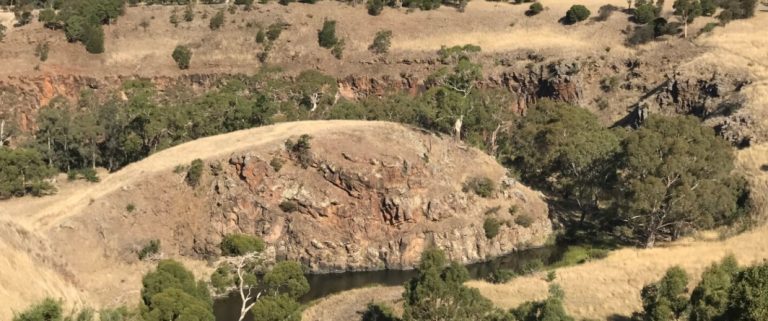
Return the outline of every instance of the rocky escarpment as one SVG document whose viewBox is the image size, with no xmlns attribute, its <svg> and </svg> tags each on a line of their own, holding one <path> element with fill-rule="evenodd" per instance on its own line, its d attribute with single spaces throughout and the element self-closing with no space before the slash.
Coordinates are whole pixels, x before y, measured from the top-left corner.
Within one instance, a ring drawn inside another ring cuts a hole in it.
<svg viewBox="0 0 768 321">
<path fill-rule="evenodd" d="M 352 134 L 344 137 L 324 138 L 317 137 L 311 141 L 311 161 L 302 167 L 291 154 L 280 148 L 267 153 L 255 151 L 236 154 L 227 160 L 212 163 L 216 174 L 211 176 L 209 198 L 212 230 L 206 235 L 195 239 L 194 251 L 203 255 L 217 253 L 222 235 L 237 232 L 261 236 L 270 246 L 268 253 L 275 259 L 298 260 L 315 272 L 412 268 L 417 264 L 421 253 L 426 247 L 435 246 L 444 249 L 451 259 L 466 263 L 485 260 L 523 248 L 542 244 L 551 232 L 546 205 L 539 194 L 507 177 L 504 169 L 491 158 L 478 151 L 432 135 L 402 128 L 376 137 Z M 462 191 L 462 182 L 472 177 L 489 177 L 497 189 L 490 198 L 482 198 L 469 191 Z M 488 239 L 483 226 L 485 219 L 492 217 L 503 223 L 497 236 Z M 526 216 L 531 222 L 525 226 L 514 223 L 516 218 Z"/>
</svg>

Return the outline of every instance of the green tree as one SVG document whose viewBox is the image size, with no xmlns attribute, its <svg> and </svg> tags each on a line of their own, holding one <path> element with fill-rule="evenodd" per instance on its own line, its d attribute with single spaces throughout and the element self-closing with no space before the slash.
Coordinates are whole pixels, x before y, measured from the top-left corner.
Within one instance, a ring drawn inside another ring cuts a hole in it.
<svg viewBox="0 0 768 321">
<path fill-rule="evenodd" d="M 665 321 L 678 320 L 683 316 L 688 304 L 687 291 L 688 275 L 682 268 L 676 266 L 667 270 L 663 278 L 658 282 L 647 285 L 642 289 L 641 294 L 644 309 L 643 318 L 646 321 Z"/>
<path fill-rule="evenodd" d="M 605 198 L 607 192 L 613 190 L 610 172 L 613 168 L 613 160 L 620 150 L 620 139 L 613 131 L 601 125 L 596 116 L 585 109 L 560 102 L 543 100 L 531 108 L 527 116 L 519 121 L 511 140 L 500 152 L 501 156 L 521 173 L 524 180 L 530 184 L 555 193 L 577 206 L 581 211 L 581 223 L 586 220 L 589 213 L 597 211 L 599 201 Z"/>
<path fill-rule="evenodd" d="M 160 260 L 155 270 L 145 275 L 142 281 L 143 287 L 141 291 L 142 302 L 148 309 L 151 314 L 154 309 L 165 309 L 163 307 L 156 305 L 157 301 L 154 297 L 168 290 L 175 289 L 187 295 L 182 298 L 186 301 L 194 301 L 195 305 L 204 305 L 209 311 L 212 307 L 212 303 L 208 289 L 205 283 L 196 282 L 193 274 L 184 267 L 181 263 L 171 260 Z M 165 296 L 165 297 L 178 298 L 182 296 L 177 292 Z M 164 304 L 168 300 L 161 300 Z M 194 300 L 186 300 L 190 298 L 194 298 Z"/>
<path fill-rule="evenodd" d="M 637 23 L 644 24 L 648 23 L 652 21 L 656 18 L 656 7 L 651 3 L 644 3 L 637 5 L 634 14 L 634 18 Z"/>
<path fill-rule="evenodd" d="M 264 276 L 262 281 L 265 289 L 270 294 L 275 296 L 284 295 L 292 299 L 297 299 L 309 291 L 309 284 L 304 275 L 303 267 L 298 263 L 291 261 L 283 261 L 278 263 L 268 272 Z"/>
<path fill-rule="evenodd" d="M 179 45 L 173 50 L 172 57 L 176 63 L 179 68 L 180 69 L 184 70 L 189 68 L 192 55 L 192 51 L 187 46 Z"/>
<path fill-rule="evenodd" d="M 210 304 L 178 288 L 171 287 L 166 289 L 161 292 L 156 294 L 151 297 L 151 308 L 144 318 L 145 321 L 173 321 L 177 320 L 200 321 L 213 321 L 214 319 Z"/>
<path fill-rule="evenodd" d="M 698 16 L 702 15 L 702 8 L 701 3 L 697 0 L 676 0 L 673 5 L 675 15 L 679 16 L 684 25 L 684 37 L 687 38 L 688 32 L 688 24 L 692 22 Z"/>
<path fill-rule="evenodd" d="M 286 295 L 278 294 L 259 298 L 250 310 L 254 320 L 265 321 L 301 321 L 301 305 L 294 299 Z"/>
<path fill-rule="evenodd" d="M 630 133 L 623 142 L 623 151 L 618 158 L 618 184 L 621 188 L 617 202 L 619 206 L 619 215 L 632 232 L 631 236 L 640 238 L 646 247 L 652 247 L 659 238 L 675 239 L 692 229 L 707 228 L 729 223 L 741 215 L 742 201 L 745 197 L 745 184 L 740 178 L 731 176 L 733 165 L 733 154 L 727 143 L 716 135 L 712 129 L 700 125 L 698 119 L 691 117 L 665 117 L 652 115 L 639 129 Z"/>
<path fill-rule="evenodd" d="M 38 17 L 38 21 L 44 24 L 45 27 L 51 29 L 57 29 L 61 27 L 61 22 L 58 18 L 54 9 L 50 8 L 45 9 L 40 11 Z"/>
<path fill-rule="evenodd" d="M 318 31 L 318 41 L 320 46 L 329 49 L 333 48 L 339 41 L 336 35 L 336 20 L 328 20 L 324 20 L 322 29 Z"/>
<path fill-rule="evenodd" d="M 578 22 L 586 20 L 591 14 L 591 13 L 585 6 L 581 5 L 574 5 L 566 12 L 565 21 L 568 24 L 574 24 Z"/>
<path fill-rule="evenodd" d="M 94 54 L 99 54 L 104 52 L 104 34 L 103 27 L 98 24 L 88 24 L 84 29 L 83 40 L 87 52 Z"/>
<path fill-rule="evenodd" d="M 404 320 L 464 321 L 477 320 L 489 315 L 493 312 L 492 302 L 481 296 L 477 289 L 469 288 L 462 284 L 468 279 L 468 273 L 465 267 L 455 262 L 448 264 L 442 251 L 435 249 L 424 250 L 418 269 L 418 275 L 405 284 L 404 301 Z"/>
<path fill-rule="evenodd" d="M 722 320 L 737 321 L 753 321 L 768 320 L 768 263 L 763 263 L 759 265 L 747 268 L 737 274 L 734 279 L 730 290 L 728 307 Z"/>
<path fill-rule="evenodd" d="M 717 3 L 713 0 L 702 0 L 700 1 L 701 9 L 701 14 L 705 16 L 713 16 L 717 9 Z"/>
<path fill-rule="evenodd" d="M 46 165 L 41 156 L 36 150 L 23 148 L 12 149 L 3 147 L 0 147 L 0 167 L 3 169 L 0 173 L 0 199 L 4 199 L 16 196 L 22 196 L 28 193 L 37 196 L 54 192 L 54 187 L 45 180 L 53 175 L 53 171 Z"/>
<path fill-rule="evenodd" d="M 701 280 L 692 292 L 690 300 L 690 307 L 691 305 L 689 321 L 725 321 L 722 317 L 727 309 L 729 302 L 729 293 L 734 279 L 739 270 L 738 263 L 733 255 L 728 255 L 719 263 L 714 264 L 703 272 Z"/>
</svg>

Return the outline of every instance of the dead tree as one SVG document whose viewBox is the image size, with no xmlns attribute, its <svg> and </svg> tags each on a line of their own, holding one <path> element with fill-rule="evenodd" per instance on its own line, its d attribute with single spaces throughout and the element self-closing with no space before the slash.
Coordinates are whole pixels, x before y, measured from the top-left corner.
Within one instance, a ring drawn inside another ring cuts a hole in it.
<svg viewBox="0 0 768 321">
<path fill-rule="evenodd" d="M 238 278 L 238 283 L 237 285 L 239 292 L 241 300 L 241 309 L 240 314 L 239 321 L 243 321 L 248 312 L 251 310 L 260 297 L 262 293 L 261 292 L 255 293 L 255 298 L 252 292 L 253 288 L 250 284 L 246 284 L 244 277 L 244 269 L 246 265 L 247 261 L 247 257 L 241 257 L 240 260 L 236 262 L 236 271 Z"/>
</svg>

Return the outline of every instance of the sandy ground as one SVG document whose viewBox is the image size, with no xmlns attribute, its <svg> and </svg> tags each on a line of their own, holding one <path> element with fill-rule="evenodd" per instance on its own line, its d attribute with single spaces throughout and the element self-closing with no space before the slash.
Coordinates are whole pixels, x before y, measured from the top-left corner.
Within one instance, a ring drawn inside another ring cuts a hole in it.
<svg viewBox="0 0 768 321">
<path fill-rule="evenodd" d="M 641 249 L 627 248 L 612 252 L 607 259 L 556 270 L 556 282 L 562 286 L 566 294 L 565 304 L 568 311 L 577 318 L 595 318 L 605 320 L 613 316 L 627 316 L 641 308 L 640 291 L 645 284 L 658 280 L 669 267 L 679 265 L 686 269 L 692 277 L 691 287 L 695 285 L 704 269 L 728 254 L 734 254 L 742 265 L 748 265 L 762 262 L 768 259 L 768 226 L 763 226 L 725 240 L 718 240 L 717 233 L 703 232 L 693 237 L 652 249 Z M 493 284 L 482 281 L 470 281 L 467 285 L 478 289 L 497 306 L 507 309 L 515 307 L 526 301 L 546 298 L 548 285 L 542 274 L 514 279 L 506 284 Z M 317 312 L 342 317 L 351 317 L 350 311 L 362 311 L 367 303 L 366 298 L 377 295 L 386 298 L 395 297 L 402 292 L 402 287 L 375 287 L 355 290 L 354 297 L 344 292 L 325 299 L 305 312 L 304 320 L 316 320 Z M 739 171 L 745 173 L 752 183 L 755 206 L 765 215 L 768 186 L 768 172 L 760 168 L 768 164 L 768 145 L 761 145 L 737 152 Z M 341 306 L 338 302 L 349 302 Z"/>
</svg>

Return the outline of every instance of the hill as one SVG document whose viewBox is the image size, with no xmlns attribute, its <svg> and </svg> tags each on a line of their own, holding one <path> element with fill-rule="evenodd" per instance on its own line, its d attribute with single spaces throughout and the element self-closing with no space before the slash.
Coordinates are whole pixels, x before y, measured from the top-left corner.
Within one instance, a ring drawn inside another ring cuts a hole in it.
<svg viewBox="0 0 768 321">
<path fill-rule="evenodd" d="M 506 177 L 506 170 L 480 151 L 437 136 L 392 123 L 351 121 L 319 121 L 280 124 L 206 138 L 170 148 L 107 176 L 98 184 L 63 186 L 60 194 L 40 199 L 22 198 L 0 202 L 0 222 L 18 233 L 4 233 L 1 244 L 7 251 L 6 272 L 2 276 L 9 309 L 18 309 L 47 295 L 60 296 L 72 303 L 87 302 L 103 306 L 135 301 L 141 277 L 153 264 L 137 260 L 137 252 L 152 239 L 161 240 L 161 257 L 180 257 L 204 277 L 211 273 L 202 258 L 216 258 L 221 237 L 230 233 L 247 233 L 265 238 L 270 256 L 300 261 L 316 272 L 413 267 L 422 249 L 432 244 L 445 249 L 452 259 L 464 262 L 483 260 L 521 248 L 541 244 L 551 231 L 546 206 L 539 194 Z M 311 135 L 307 165 L 283 147 L 287 139 L 295 141 L 303 134 Z M 464 183 L 475 177 L 488 178 L 495 187 L 483 198 L 462 187 Z M 206 163 L 199 184 L 193 188 L 185 178 L 188 169 L 178 170 L 198 158 Z M 497 235 L 488 238 L 482 225 L 489 216 L 502 222 Z M 47 286 L 29 287 L 14 281 L 36 277 Z M 531 221 L 526 227 L 512 224 L 515 216 L 527 215 Z M 276 171 L 273 159 L 281 159 L 282 165 Z M 3 309 L 1 318 L 12 312 Z"/>
</svg>

